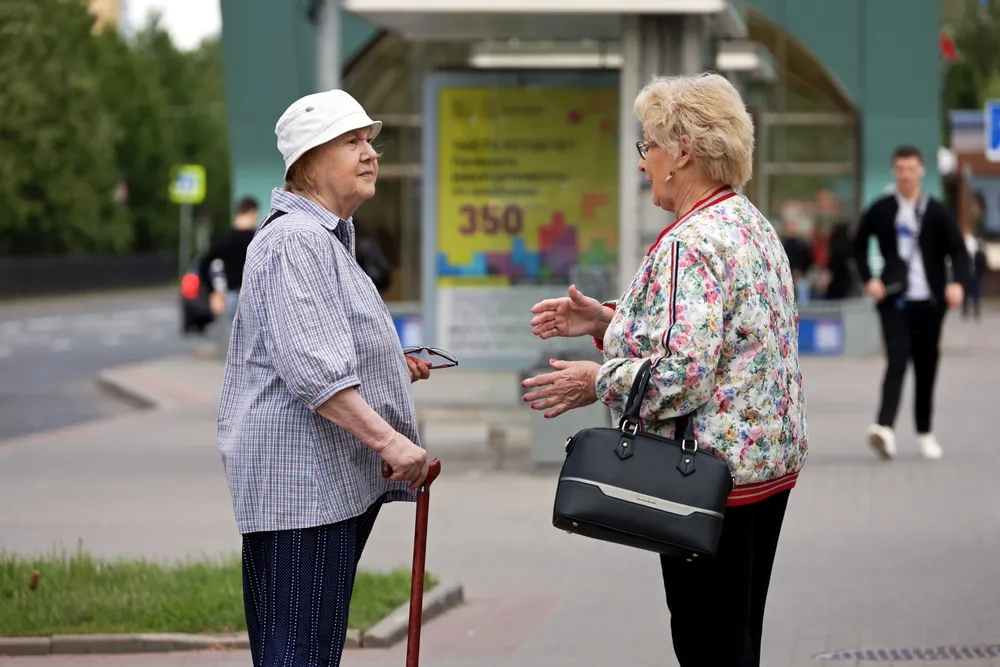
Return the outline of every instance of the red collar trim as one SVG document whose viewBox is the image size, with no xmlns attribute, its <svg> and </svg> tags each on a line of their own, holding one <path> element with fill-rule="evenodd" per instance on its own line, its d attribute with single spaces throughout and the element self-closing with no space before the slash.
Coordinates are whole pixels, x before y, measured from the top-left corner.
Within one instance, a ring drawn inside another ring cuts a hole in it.
<svg viewBox="0 0 1000 667">
<path fill-rule="evenodd" d="M 730 187 L 724 186 L 698 202 L 683 216 L 677 219 L 671 223 L 661 231 L 657 238 L 649 248 L 646 255 L 651 254 L 665 236 L 672 230 L 680 224 L 688 219 L 694 214 L 704 209 L 722 202 L 738 194 Z"/>
</svg>

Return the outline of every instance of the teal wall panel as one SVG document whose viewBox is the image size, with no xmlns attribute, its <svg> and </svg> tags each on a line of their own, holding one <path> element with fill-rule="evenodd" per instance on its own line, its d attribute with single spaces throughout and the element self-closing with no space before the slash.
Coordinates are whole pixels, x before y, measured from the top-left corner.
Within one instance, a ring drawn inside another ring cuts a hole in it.
<svg viewBox="0 0 1000 667">
<path fill-rule="evenodd" d="M 779 24 L 783 23 L 784 17 L 784 0 L 750 0 L 750 5 L 755 9 Z"/>
<path fill-rule="evenodd" d="M 379 29 L 371 23 L 351 14 L 344 12 L 341 19 L 341 41 L 343 56 L 343 62 L 347 63 L 379 33 Z"/>
<path fill-rule="evenodd" d="M 283 183 L 283 164 L 276 146 L 274 127 L 278 118 L 292 101 L 315 90 L 315 50 L 314 31 L 300 3 L 265 0 L 222 0 L 224 70 L 232 165 L 233 198 L 251 194 L 258 198 L 264 211 L 268 209 L 271 189 Z"/>
<path fill-rule="evenodd" d="M 865 55 L 863 121 L 864 182 L 863 196 L 866 203 L 881 193 L 893 149 L 903 143 L 916 145 L 922 151 L 927 166 L 926 189 L 936 195 L 941 195 L 941 181 L 937 166 L 937 150 L 940 145 L 940 128 L 942 69 L 937 43 L 940 27 L 939 0 L 867 0 L 864 4 L 863 45 Z"/>
<path fill-rule="evenodd" d="M 861 60 L 863 56 L 858 25 L 860 6 L 864 0 L 839 0 L 835 2 L 811 0 L 785 0 L 783 25 L 789 33 L 802 42 L 825 66 L 833 78 L 839 81 L 849 96 L 857 102 L 861 91 Z"/>
<path fill-rule="evenodd" d="M 842 84 L 861 112 L 862 133 L 861 200 L 865 205 L 884 191 L 892 150 L 901 143 L 915 144 L 923 152 L 927 166 L 926 190 L 940 196 L 941 185 L 936 163 L 936 152 L 940 142 L 940 95 L 943 79 L 937 45 L 940 23 L 939 0 L 750 0 L 753 7 L 784 28 L 815 55 Z"/>
</svg>

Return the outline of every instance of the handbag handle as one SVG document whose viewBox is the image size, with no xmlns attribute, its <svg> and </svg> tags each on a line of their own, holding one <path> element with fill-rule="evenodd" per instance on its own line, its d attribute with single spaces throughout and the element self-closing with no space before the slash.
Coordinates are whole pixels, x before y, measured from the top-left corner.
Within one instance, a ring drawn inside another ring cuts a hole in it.
<svg viewBox="0 0 1000 667">
<path fill-rule="evenodd" d="M 645 359 L 636 373 L 619 426 L 621 430 L 634 435 L 638 430 L 641 422 L 640 415 L 641 407 L 651 376 L 651 363 L 650 359 Z M 693 422 L 688 413 L 676 418 L 675 438 L 694 441 Z"/>
</svg>

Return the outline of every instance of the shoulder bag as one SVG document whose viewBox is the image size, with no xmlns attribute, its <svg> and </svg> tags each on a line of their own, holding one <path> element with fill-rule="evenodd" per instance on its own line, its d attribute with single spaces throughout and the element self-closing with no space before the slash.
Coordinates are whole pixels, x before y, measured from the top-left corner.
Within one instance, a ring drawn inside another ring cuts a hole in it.
<svg viewBox="0 0 1000 667">
<path fill-rule="evenodd" d="M 897 227 L 896 219 L 893 220 L 892 227 L 900 262 L 894 276 L 883 276 L 883 282 L 887 297 L 904 298 L 909 288 L 909 269 L 914 255 L 922 252 L 920 241 L 924 217 L 928 206 L 929 198 L 925 195 L 914 205 L 914 217 L 916 227 L 914 231 L 913 248 L 911 252 L 905 259 L 899 254 L 898 245 L 899 231 Z M 897 206 L 899 201 L 897 196 Z"/>
<path fill-rule="evenodd" d="M 671 555 L 714 555 L 721 533 L 727 500 L 734 484 L 727 462 L 700 448 L 693 436 L 690 414 L 678 418 L 676 434 L 682 439 L 669 439 L 640 430 L 640 408 L 651 376 L 650 363 L 647 359 L 636 374 L 619 428 L 598 427 L 583 429 L 567 440 L 565 457 L 558 480 L 553 511 L 553 526 L 571 533 L 635 548 Z"/>
</svg>

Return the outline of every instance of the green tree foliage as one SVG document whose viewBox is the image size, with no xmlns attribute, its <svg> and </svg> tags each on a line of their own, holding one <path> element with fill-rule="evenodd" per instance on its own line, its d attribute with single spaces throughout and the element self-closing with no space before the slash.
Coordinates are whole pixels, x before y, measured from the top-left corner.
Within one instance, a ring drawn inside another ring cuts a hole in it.
<svg viewBox="0 0 1000 667">
<path fill-rule="evenodd" d="M 113 204 L 112 194 L 116 180 L 112 117 L 101 96 L 100 47 L 91 36 L 92 20 L 80 3 L 55 0 L 0 0 L 0 133 L 0 254 L 57 254 L 124 251 L 132 244 L 128 223 Z"/>
<path fill-rule="evenodd" d="M 230 215 L 229 166 L 221 50 L 218 39 L 209 40 L 193 51 L 178 51 L 156 17 L 128 42 L 112 29 L 93 33 L 93 20 L 82 0 L 0 0 L 0 105 L 0 255 L 56 255 L 78 253 L 125 253 L 176 250 L 178 237 L 178 207 L 170 202 L 167 190 L 173 165 L 198 162 L 207 169 L 208 195 L 201 209 L 218 229 L 227 227 Z M 118 184 L 127 186 L 127 200 L 116 204 L 113 195 Z"/>
<path fill-rule="evenodd" d="M 979 0 L 942 0 L 942 27 L 954 37 L 960 60 L 950 65 L 945 80 L 943 107 L 945 111 L 952 109 L 980 109 L 987 99 L 1000 95 L 1000 40 L 996 39 L 1000 31 L 1000 2 L 993 0 L 984 6 Z"/>
</svg>

